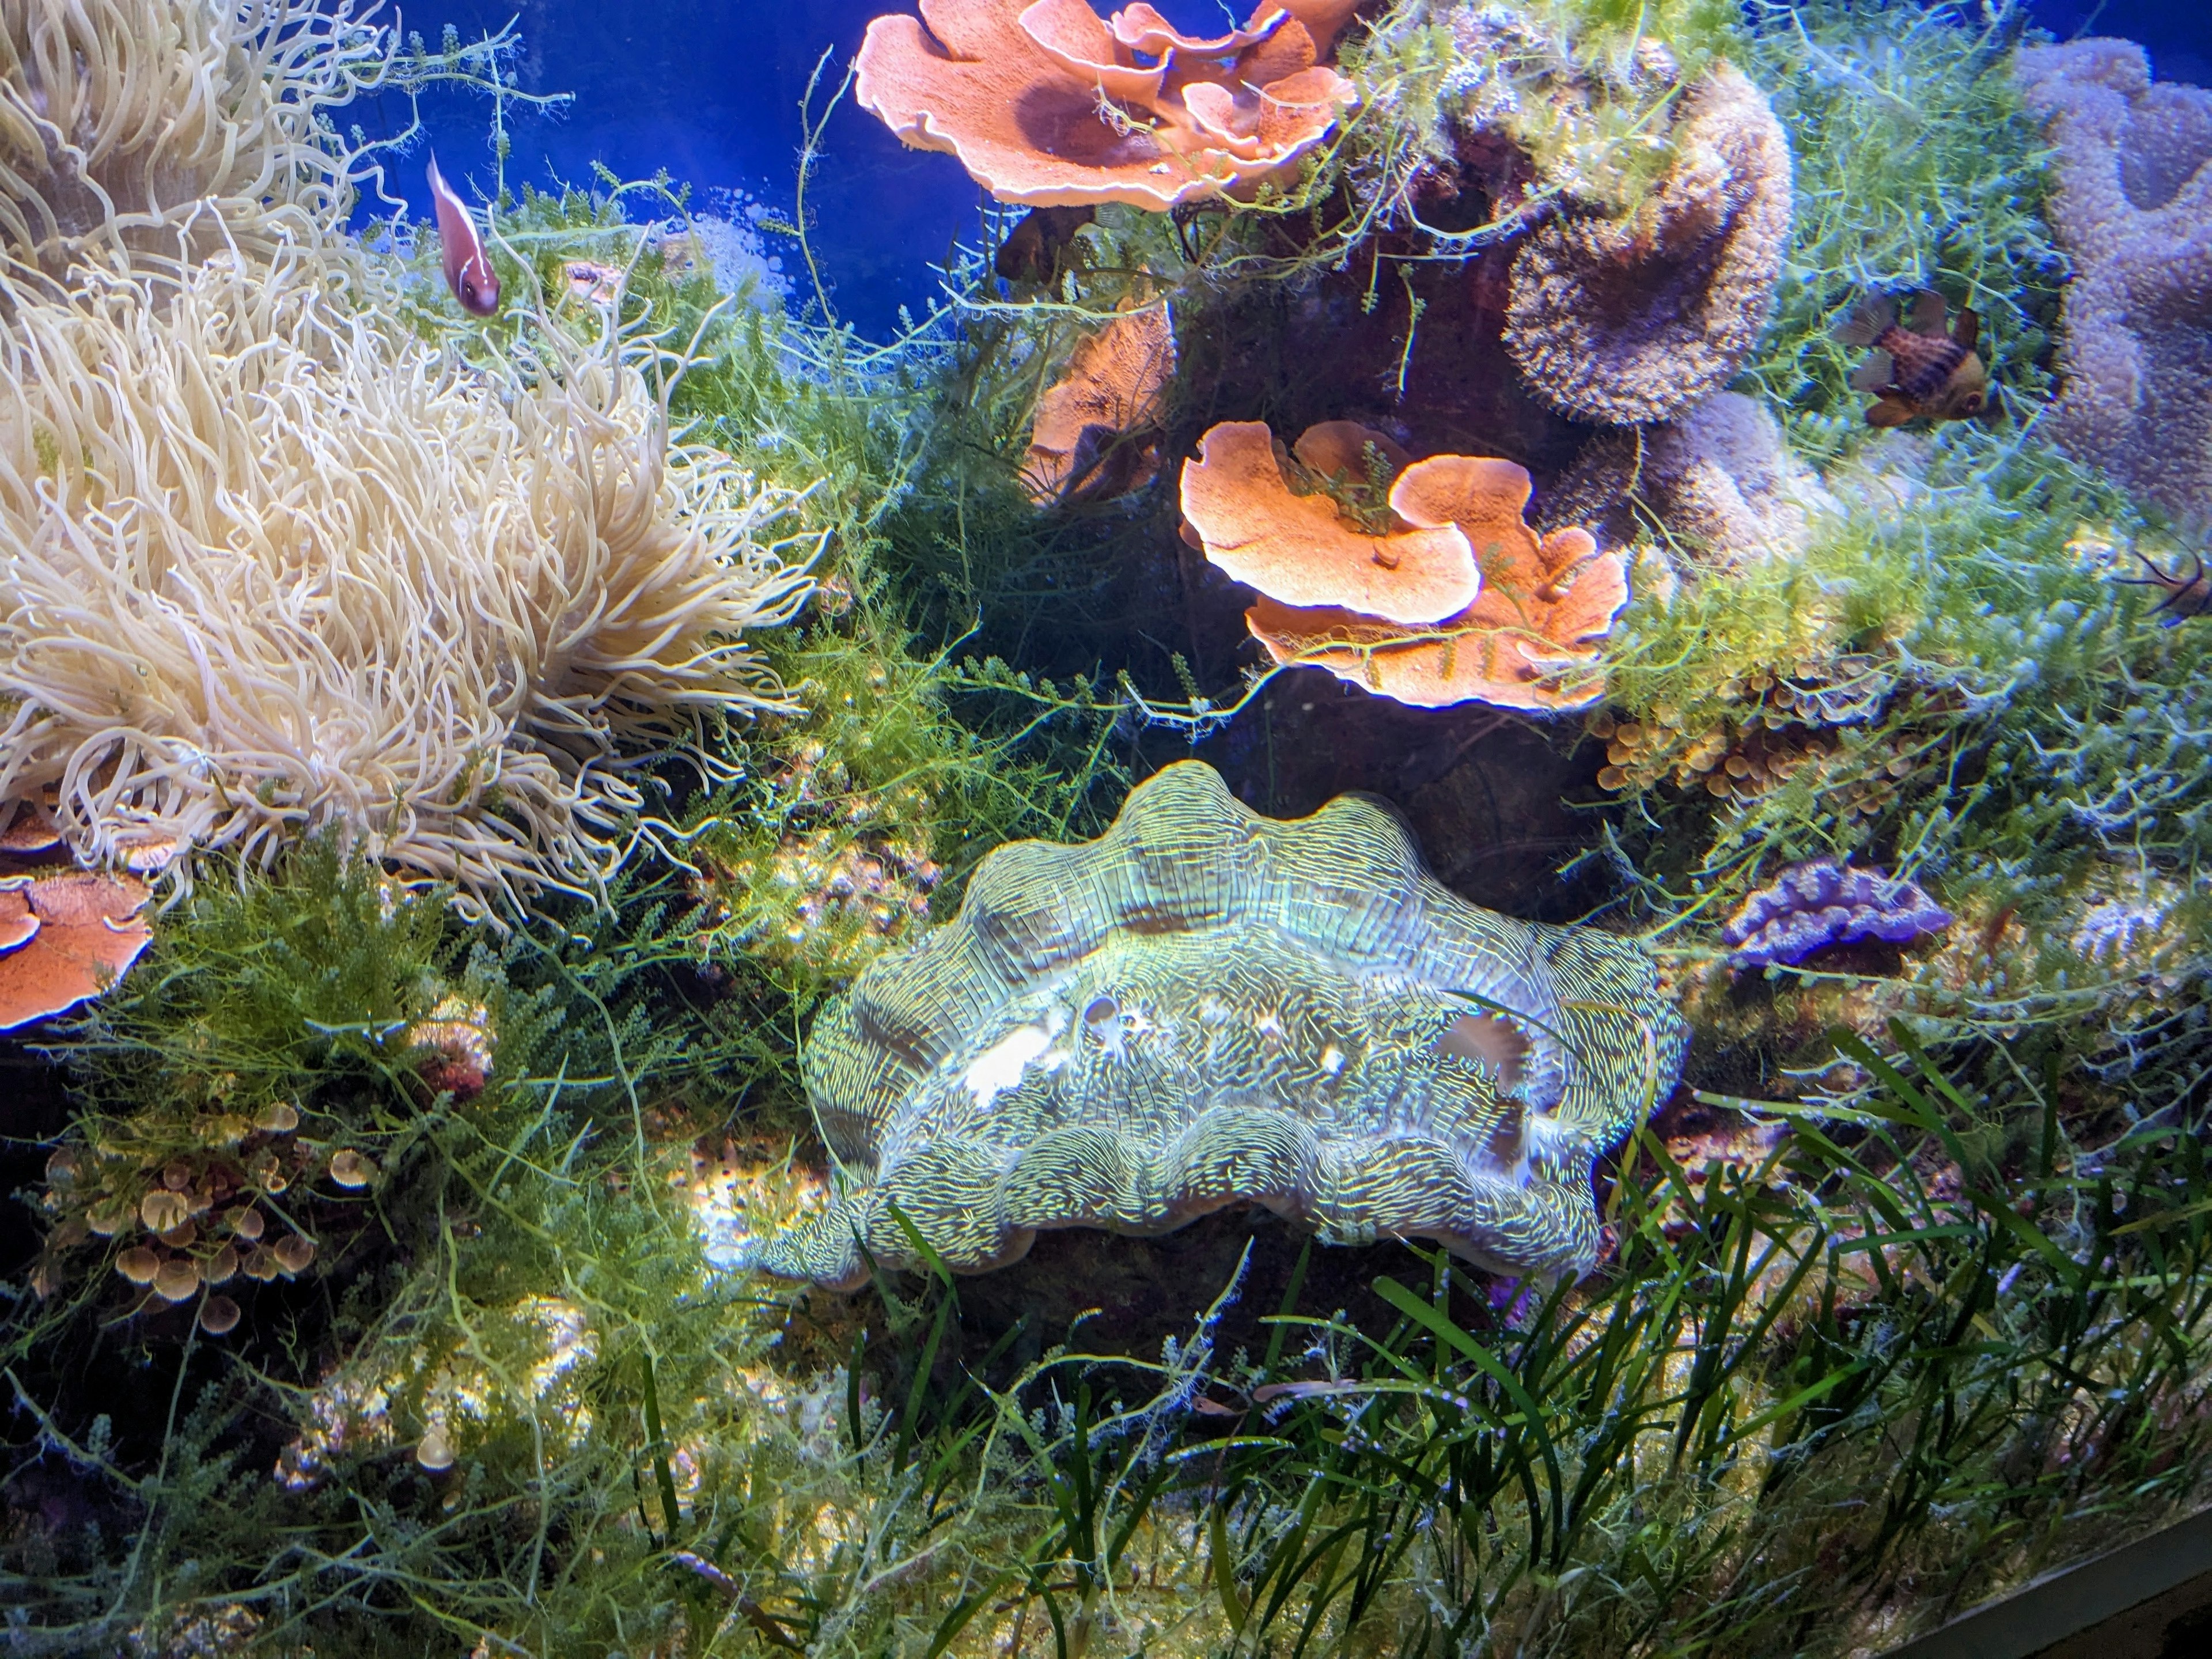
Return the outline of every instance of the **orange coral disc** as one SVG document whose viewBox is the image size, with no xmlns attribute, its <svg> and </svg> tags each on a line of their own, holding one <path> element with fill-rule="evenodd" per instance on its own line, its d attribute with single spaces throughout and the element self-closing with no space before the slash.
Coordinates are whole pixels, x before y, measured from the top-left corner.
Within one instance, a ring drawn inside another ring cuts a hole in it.
<svg viewBox="0 0 2212 1659">
<path fill-rule="evenodd" d="M 951 154 L 1000 202 L 1061 207 L 1116 201 L 1156 210 L 1256 182 L 1292 161 L 1326 134 L 1356 94 L 1349 80 L 1316 64 L 1316 38 L 1291 8 L 1267 3 L 1245 28 L 1211 43 L 1173 35 L 1148 8 L 1118 15 L 1112 27 L 1080 0 L 921 0 L 921 16 L 888 15 L 872 21 L 856 62 L 855 97 L 908 145 Z M 1308 5 L 1333 35 L 1334 3 Z"/>
<path fill-rule="evenodd" d="M 11 951 L 30 941 L 40 929 L 40 920 L 31 908 L 27 896 L 21 887 L 0 889 L 0 953 Z"/>
<path fill-rule="evenodd" d="M 130 878 L 73 872 L 34 879 L 21 893 L 39 925 L 29 942 L 0 957 L 0 1031 L 11 1030 L 59 1012 L 103 991 L 135 962 L 150 939 L 150 930 L 138 915 L 149 894 L 144 885 Z"/>
<path fill-rule="evenodd" d="M 1497 535 L 1485 551 L 1483 591 L 1465 611 L 1431 627 L 1408 629 L 1339 609 L 1297 609 L 1263 599 L 1247 611 L 1248 627 L 1277 663 L 1317 666 L 1395 701 L 1419 707 L 1441 707 L 1471 701 L 1527 710 L 1565 710 L 1589 706 L 1604 695 L 1598 644 L 1629 596 L 1624 558 L 1618 552 L 1597 555 L 1593 539 L 1582 529 L 1560 530 L 1540 540 L 1524 528 L 1521 537 Z"/>
<path fill-rule="evenodd" d="M 1228 422 L 1212 427 L 1200 441 L 1200 456 L 1183 467 L 1181 491 L 1182 513 L 1211 562 L 1283 605 L 1340 607 L 1399 624 L 1432 623 L 1461 611 L 1474 601 L 1480 580 L 1468 538 L 1452 523 L 1370 532 L 1341 517 L 1336 501 L 1328 494 L 1296 495 L 1284 474 L 1269 429 L 1264 422 Z M 1425 462 L 1401 475 L 1397 489 Z"/>
<path fill-rule="evenodd" d="M 0 817 L 6 818 L 5 829 L 0 829 L 0 854 L 26 856 L 48 852 L 59 846 L 62 837 L 52 808 L 40 801 L 21 799 L 0 804 Z"/>
<path fill-rule="evenodd" d="M 1124 439 L 1156 429 L 1162 421 L 1164 389 L 1176 368 L 1176 348 L 1171 322 L 1164 306 L 1122 313 L 1077 346 L 1062 375 L 1038 399 L 1023 478 L 1031 497 L 1041 503 L 1060 499 L 1104 499 L 1142 486 L 1157 471 L 1157 446 Z"/>
</svg>

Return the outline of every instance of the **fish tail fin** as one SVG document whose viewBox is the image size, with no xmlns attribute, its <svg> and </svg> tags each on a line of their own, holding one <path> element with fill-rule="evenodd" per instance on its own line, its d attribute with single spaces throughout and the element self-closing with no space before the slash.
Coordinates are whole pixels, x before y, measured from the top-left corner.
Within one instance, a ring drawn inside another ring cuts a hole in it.
<svg viewBox="0 0 2212 1659">
<path fill-rule="evenodd" d="M 1834 337 L 1838 343 L 1850 346 L 1869 346 L 1887 330 L 1895 325 L 1898 319 L 1897 301 L 1892 297 L 1884 295 L 1863 302 L 1848 319 L 1836 328 Z"/>
</svg>

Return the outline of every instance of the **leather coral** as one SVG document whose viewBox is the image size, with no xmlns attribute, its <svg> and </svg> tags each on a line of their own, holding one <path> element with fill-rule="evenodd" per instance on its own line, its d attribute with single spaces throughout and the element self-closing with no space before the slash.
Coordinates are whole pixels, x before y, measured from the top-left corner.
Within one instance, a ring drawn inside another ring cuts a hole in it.
<svg viewBox="0 0 2212 1659">
<path fill-rule="evenodd" d="M 1351 82 L 1321 62 L 1358 0 L 1263 0 L 1242 28 L 1210 40 L 1181 34 L 1150 4 L 1137 4 L 1103 19 L 1083 0 L 921 0 L 919 17 L 895 14 L 872 21 L 856 63 L 856 98 L 909 146 L 952 154 L 998 201 L 1036 206 L 1075 206 L 1115 201 L 1155 210 L 1258 183 L 1313 148 L 1355 97 Z"/>
<path fill-rule="evenodd" d="M 2173 513 L 2186 514 L 2212 498 L 2212 363 L 2205 351 L 2205 321 L 2212 313 L 2212 92 L 2153 79 L 2147 54 L 2133 42 L 2092 38 L 2055 46 L 2021 47 L 2015 68 L 2029 109 L 2045 118 L 2056 149 L 2051 222 L 2073 266 L 2064 300 L 2060 392 L 2049 427 L 2060 446 L 2078 459 L 2099 465 Z"/>
<path fill-rule="evenodd" d="M 1604 693 L 1600 643 L 1629 596 L 1621 555 L 1599 552 L 1587 531 L 1570 527 L 1540 537 L 1523 519 L 1532 483 L 1525 469 L 1501 459 L 1442 455 L 1415 462 L 1384 435 L 1340 421 L 1309 429 L 1289 454 L 1279 451 L 1260 422 L 1226 422 L 1205 434 L 1200 459 L 1186 463 L 1181 487 L 1186 533 L 1217 566 L 1261 593 L 1247 614 L 1248 628 L 1278 664 L 1319 666 L 1376 693 L 1415 707 L 1443 707 L 1474 700 L 1509 709 L 1559 710 L 1586 707 Z"/>
</svg>

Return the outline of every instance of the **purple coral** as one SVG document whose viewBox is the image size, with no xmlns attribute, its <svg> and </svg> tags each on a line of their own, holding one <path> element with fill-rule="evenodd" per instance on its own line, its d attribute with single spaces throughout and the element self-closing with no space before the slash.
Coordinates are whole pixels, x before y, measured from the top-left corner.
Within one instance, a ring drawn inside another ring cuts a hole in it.
<svg viewBox="0 0 2212 1659">
<path fill-rule="evenodd" d="M 2205 354 L 2203 318 L 2212 301 L 2212 91 L 2153 80 L 2146 53 L 2131 41 L 2090 38 L 2057 46 L 2021 47 L 2015 69 L 2029 108 L 2046 119 L 2057 153 L 2051 222 L 2074 267 L 2064 300 L 2060 394 L 2048 429 L 2075 459 L 2097 465 L 2178 514 L 2191 511 L 2212 490 L 2212 358 Z"/>
<path fill-rule="evenodd" d="M 1823 947 L 1848 942 L 1876 939 L 1899 943 L 1948 928 L 1955 919 L 1911 881 L 1889 878 L 1879 870 L 1846 867 L 1832 859 L 1818 859 L 1790 866 L 1772 884 L 1753 894 L 1722 928 L 1722 938 L 1732 948 L 1731 964 L 1739 967 L 1798 963 Z"/>
</svg>

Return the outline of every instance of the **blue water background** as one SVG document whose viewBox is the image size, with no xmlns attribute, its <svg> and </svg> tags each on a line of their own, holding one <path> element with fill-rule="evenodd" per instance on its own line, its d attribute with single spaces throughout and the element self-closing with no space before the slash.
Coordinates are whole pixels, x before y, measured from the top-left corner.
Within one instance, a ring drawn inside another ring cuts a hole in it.
<svg viewBox="0 0 2212 1659">
<path fill-rule="evenodd" d="M 558 116 L 520 109 L 512 113 L 508 185 L 592 184 L 594 161 L 629 179 L 665 170 L 696 187 L 695 208 L 711 210 L 730 191 L 788 212 L 803 131 L 799 105 L 823 51 L 835 54 L 823 74 L 824 92 L 835 90 L 872 15 L 912 7 L 909 0 L 433 0 L 403 17 L 434 46 L 448 22 L 471 40 L 516 19 L 526 50 L 517 66 L 523 91 L 574 94 Z M 944 260 L 955 238 L 975 240 L 980 195 L 951 156 L 907 150 L 848 99 L 830 117 L 810 196 L 813 247 L 838 315 L 878 339 L 895 330 L 902 305 L 920 312 L 937 289 L 929 267 Z M 2082 31 L 2129 36 L 2147 44 L 2161 77 L 2212 84 L 2212 4 L 2197 0 L 2039 0 L 2036 19 L 2063 38 Z M 422 112 L 445 170 L 473 200 L 489 192 L 494 179 L 489 105 L 483 99 L 445 92 L 423 98 Z M 420 144 L 392 168 L 392 185 L 421 217 L 429 211 Z M 1209 27 L 1229 13 L 1217 0 L 1164 0 L 1160 9 L 1187 27 Z M 358 114 L 371 132 L 398 131 L 406 116 L 389 100 Z M 796 272 L 794 251 L 771 240 L 769 250 Z"/>
</svg>

